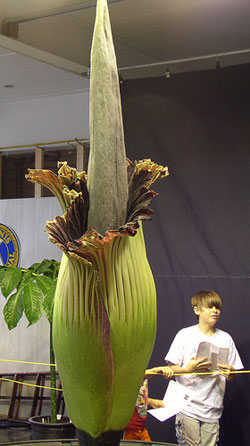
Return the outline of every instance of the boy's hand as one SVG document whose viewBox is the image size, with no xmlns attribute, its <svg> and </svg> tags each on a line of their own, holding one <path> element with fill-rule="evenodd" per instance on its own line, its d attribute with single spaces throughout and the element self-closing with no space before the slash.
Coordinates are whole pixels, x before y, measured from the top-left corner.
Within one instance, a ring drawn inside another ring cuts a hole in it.
<svg viewBox="0 0 250 446">
<path fill-rule="evenodd" d="M 232 381 L 234 379 L 235 375 L 231 373 L 231 372 L 235 370 L 231 365 L 223 364 L 218 364 L 217 367 L 219 371 L 228 381 Z"/>
<path fill-rule="evenodd" d="M 204 372 L 209 370 L 207 369 L 211 366 L 212 362 L 206 360 L 209 358 L 205 357 L 198 360 L 194 358 L 192 358 L 185 368 L 185 371 L 190 373 L 197 372 Z"/>
<path fill-rule="evenodd" d="M 165 379 L 170 379 L 173 377 L 174 373 L 174 372 L 170 367 L 166 366 L 158 366 L 160 367 L 156 367 L 149 369 L 147 369 L 145 374 L 145 378 L 148 378 L 156 374 L 162 375 Z"/>
<path fill-rule="evenodd" d="M 165 406 L 162 400 L 156 399 L 148 398 L 148 405 L 154 409 L 159 408 L 165 407 Z"/>
</svg>

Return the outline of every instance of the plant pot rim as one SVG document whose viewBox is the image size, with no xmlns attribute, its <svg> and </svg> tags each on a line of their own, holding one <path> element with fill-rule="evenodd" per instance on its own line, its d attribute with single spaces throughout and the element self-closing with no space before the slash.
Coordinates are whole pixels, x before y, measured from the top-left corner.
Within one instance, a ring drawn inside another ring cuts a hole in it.
<svg viewBox="0 0 250 446">
<path fill-rule="evenodd" d="M 41 421 L 47 419 L 47 420 L 51 418 L 51 416 L 49 415 L 37 415 L 29 418 L 28 420 L 31 424 L 40 425 L 51 426 L 55 426 L 57 425 L 62 427 L 65 426 L 72 425 L 73 427 L 73 424 L 69 418 L 65 416 L 62 416 L 60 420 L 59 418 L 56 423 L 53 423 L 46 421 L 47 422 Z"/>
</svg>

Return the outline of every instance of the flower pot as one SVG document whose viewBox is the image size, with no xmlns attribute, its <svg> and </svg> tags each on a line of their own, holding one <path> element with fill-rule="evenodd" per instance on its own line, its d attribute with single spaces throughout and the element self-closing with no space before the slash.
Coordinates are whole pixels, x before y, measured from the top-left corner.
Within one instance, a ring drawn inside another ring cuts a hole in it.
<svg viewBox="0 0 250 446">
<path fill-rule="evenodd" d="M 75 438 L 75 427 L 69 419 L 68 417 L 63 417 L 55 423 L 50 423 L 50 416 L 34 416 L 28 419 L 31 425 L 32 435 L 32 439 L 35 440 L 58 439 L 71 439 Z"/>
<path fill-rule="evenodd" d="M 119 446 L 123 431 L 124 430 L 114 431 L 104 432 L 100 437 L 96 438 L 91 437 L 90 435 L 83 431 L 79 429 L 77 429 L 77 435 L 76 435 L 79 440 L 79 446 Z"/>
</svg>

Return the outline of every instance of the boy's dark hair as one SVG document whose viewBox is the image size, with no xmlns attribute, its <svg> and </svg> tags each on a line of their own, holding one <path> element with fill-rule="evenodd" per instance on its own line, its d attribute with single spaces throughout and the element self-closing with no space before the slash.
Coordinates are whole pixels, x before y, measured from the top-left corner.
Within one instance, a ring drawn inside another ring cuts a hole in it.
<svg viewBox="0 0 250 446">
<path fill-rule="evenodd" d="M 211 290 L 202 290 L 198 292 L 192 297 L 191 302 L 193 308 L 196 307 L 201 311 L 202 307 L 208 308 L 212 308 L 214 306 L 220 310 L 222 306 L 222 302 L 220 296 L 215 292 Z"/>
</svg>

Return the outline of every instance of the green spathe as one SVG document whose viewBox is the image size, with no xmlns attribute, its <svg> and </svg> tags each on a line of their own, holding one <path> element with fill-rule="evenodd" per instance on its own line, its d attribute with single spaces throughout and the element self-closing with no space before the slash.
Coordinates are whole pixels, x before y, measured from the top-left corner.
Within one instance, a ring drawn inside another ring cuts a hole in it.
<svg viewBox="0 0 250 446">
<path fill-rule="evenodd" d="M 93 252 L 93 259 L 98 271 L 98 276 L 91 266 L 85 265 L 77 260 L 64 257 L 58 280 L 58 285 L 55 298 L 54 317 L 54 347 L 64 390 L 67 408 L 70 417 L 76 426 L 96 437 L 105 431 L 122 429 L 128 422 L 133 411 L 136 398 L 154 344 L 156 325 L 156 298 L 154 282 L 146 256 L 142 232 L 141 229 L 135 237 L 117 237 L 102 249 Z"/>
<path fill-rule="evenodd" d="M 107 231 L 104 237 L 93 229 L 87 231 L 88 192 L 86 185 L 86 174 L 77 172 L 62 162 L 57 176 L 50 171 L 30 169 L 27 179 L 47 186 L 58 198 L 65 212 L 63 216 L 57 216 L 53 222 L 47 222 L 46 228 L 49 235 L 49 240 L 56 244 L 64 252 L 60 268 L 54 302 L 53 335 L 57 363 L 62 382 L 68 413 L 75 426 L 97 439 L 103 432 L 122 430 L 131 417 L 140 385 L 153 348 L 156 328 L 156 297 L 154 281 L 147 259 L 144 239 L 140 219 L 150 219 L 152 212 L 148 207 L 155 194 L 150 188 L 154 181 L 169 174 L 167 169 L 148 160 L 137 162 L 128 162 L 127 173 L 129 191 L 125 224 L 114 230 Z"/>
</svg>

